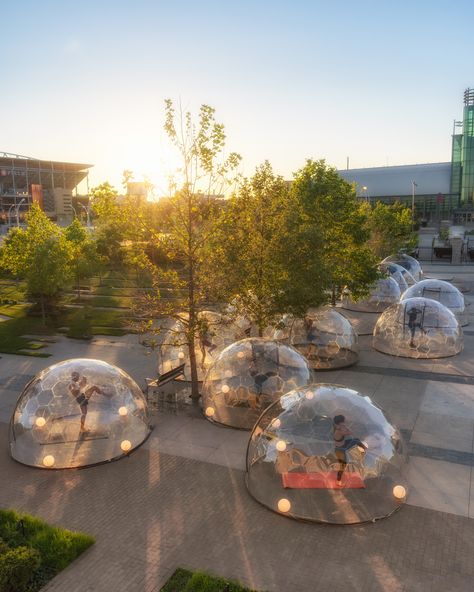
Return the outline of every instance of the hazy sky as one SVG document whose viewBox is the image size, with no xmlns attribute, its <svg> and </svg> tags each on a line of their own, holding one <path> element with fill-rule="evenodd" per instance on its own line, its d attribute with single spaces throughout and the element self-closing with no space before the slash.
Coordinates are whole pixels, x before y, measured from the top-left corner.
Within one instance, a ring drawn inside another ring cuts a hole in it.
<svg viewBox="0 0 474 592">
<path fill-rule="evenodd" d="M 4 2 L 0 14 L 1 63 L 0 92 L 0 150 L 42 158 L 95 164 L 90 177 L 93 185 L 107 179 L 119 185 L 122 169 L 132 168 L 139 179 L 143 173 L 163 187 L 172 167 L 162 127 L 164 98 L 181 99 L 182 104 L 195 112 L 203 102 L 215 106 L 218 119 L 226 125 L 228 149 L 242 153 L 246 175 L 267 158 L 277 172 L 288 177 L 309 158 L 325 158 L 330 164 L 344 169 L 349 155 L 351 167 L 445 161 L 450 160 L 450 138 L 454 118 L 462 118 L 462 91 L 474 83 L 472 48 L 473 1 L 465 0 L 291 1 L 265 0 L 216 1 L 108 0 L 83 1 L 55 0 Z"/>
</svg>

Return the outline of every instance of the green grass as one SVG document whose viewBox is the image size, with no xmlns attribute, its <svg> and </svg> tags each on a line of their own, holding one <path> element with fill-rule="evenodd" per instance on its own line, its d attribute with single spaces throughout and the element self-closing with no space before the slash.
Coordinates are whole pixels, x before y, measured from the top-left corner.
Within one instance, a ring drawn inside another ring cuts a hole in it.
<svg viewBox="0 0 474 592">
<path fill-rule="evenodd" d="M 89 295 L 78 300 L 73 285 L 61 295 L 54 317 L 48 317 L 44 326 L 40 317 L 32 314 L 32 306 L 27 300 L 25 283 L 6 278 L 0 278 L 0 315 L 7 316 L 9 320 L 0 321 L 0 353 L 5 353 L 47 358 L 50 354 L 42 350 L 46 341 L 38 344 L 39 339 L 30 340 L 23 335 L 39 335 L 49 337 L 59 332 L 76 339 L 89 339 L 96 335 L 121 336 L 134 331 L 130 328 L 130 318 L 134 298 L 138 293 L 150 288 L 137 287 L 135 272 L 119 271 L 109 271 L 103 278 L 93 278 L 87 287 L 84 281 L 82 288 L 91 287 Z M 68 307 L 72 303 L 80 305 L 78 307 Z"/>
<path fill-rule="evenodd" d="M 239 583 L 214 576 L 204 572 L 193 572 L 182 568 L 178 568 L 167 583 L 162 587 L 161 592 L 257 592 L 248 588 L 242 587 Z"/>
<path fill-rule="evenodd" d="M 55 332 L 50 327 L 42 325 L 40 318 L 26 316 L 29 307 L 18 305 L 13 307 L 0 307 L 0 313 L 10 317 L 12 319 L 0 322 L 0 352 L 5 353 L 25 355 L 31 355 L 35 357 L 49 357 L 50 354 L 36 351 L 43 346 L 23 336 L 32 334 L 49 335 Z"/>
<path fill-rule="evenodd" d="M 69 337 L 79 339 L 86 339 L 90 338 L 94 335 L 111 335 L 118 336 L 127 334 L 124 317 L 122 312 L 113 310 L 109 311 L 105 310 L 98 310 L 88 306 L 83 308 L 67 309 L 67 312 L 60 316 L 56 321 L 58 327 L 69 327 L 65 334 Z"/>
<path fill-rule="evenodd" d="M 26 514 L 20 514 L 11 510 L 0 510 L 0 537 L 9 549 L 24 546 L 35 549 L 40 553 L 40 565 L 31 575 L 31 583 L 28 591 L 35 592 L 61 571 L 83 552 L 94 543 L 94 538 L 88 535 L 50 526 L 42 520 Z"/>
</svg>

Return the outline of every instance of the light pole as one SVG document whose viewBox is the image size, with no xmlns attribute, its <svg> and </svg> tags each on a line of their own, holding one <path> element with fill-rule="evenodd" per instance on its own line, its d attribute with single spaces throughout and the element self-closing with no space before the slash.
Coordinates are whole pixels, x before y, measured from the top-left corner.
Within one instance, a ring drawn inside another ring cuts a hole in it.
<svg viewBox="0 0 474 592">
<path fill-rule="evenodd" d="M 415 189 L 417 186 L 416 182 L 413 179 L 412 184 L 412 229 L 414 232 L 415 222 Z"/>
<path fill-rule="evenodd" d="M 363 186 L 362 189 L 365 193 L 365 196 L 367 203 L 371 203 L 370 202 L 368 191 L 368 187 L 367 186 Z"/>
<path fill-rule="evenodd" d="M 15 209 L 16 211 L 16 217 L 17 227 L 19 227 L 19 209 L 22 204 L 26 202 L 25 198 L 22 198 L 18 204 Z"/>
<path fill-rule="evenodd" d="M 87 227 L 89 228 L 91 227 L 90 214 L 90 208 L 85 206 L 81 203 L 78 204 L 85 210 L 86 214 L 86 219 Z"/>
<path fill-rule="evenodd" d="M 15 209 L 15 204 L 12 204 L 9 208 L 7 216 L 8 216 L 8 222 L 10 228 L 11 226 L 11 212 L 14 207 Z"/>
</svg>

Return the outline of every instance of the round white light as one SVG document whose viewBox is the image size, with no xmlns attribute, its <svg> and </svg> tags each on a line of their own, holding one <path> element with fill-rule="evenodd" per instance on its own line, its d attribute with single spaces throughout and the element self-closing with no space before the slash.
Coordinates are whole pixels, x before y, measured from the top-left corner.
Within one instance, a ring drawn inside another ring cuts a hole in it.
<svg viewBox="0 0 474 592">
<path fill-rule="evenodd" d="M 119 415 L 122 416 L 126 416 L 128 413 L 128 411 L 127 407 L 123 406 L 121 406 L 118 410 Z"/>
<path fill-rule="evenodd" d="M 222 392 L 224 393 L 228 393 L 230 391 L 230 387 L 226 384 L 225 383 L 222 387 Z"/>
<path fill-rule="evenodd" d="M 237 353 L 237 357 L 241 359 L 244 358 L 245 354 L 243 351 L 240 351 Z"/>
<path fill-rule="evenodd" d="M 211 417 L 214 416 L 215 412 L 215 409 L 212 407 L 207 407 L 205 411 L 205 413 L 207 417 Z"/>
<path fill-rule="evenodd" d="M 406 496 L 406 490 L 404 486 L 400 485 L 396 485 L 393 489 L 393 494 L 396 499 L 400 500 L 404 500 Z"/>
<path fill-rule="evenodd" d="M 184 352 L 180 351 L 178 354 L 178 358 L 182 360 L 183 358 L 184 360 L 185 356 Z"/>
<path fill-rule="evenodd" d="M 310 391 L 308 391 L 305 396 L 308 400 L 310 400 L 314 398 L 314 392 Z"/>
<path fill-rule="evenodd" d="M 126 452 L 130 450 L 132 445 L 130 441 L 128 440 L 123 440 L 121 443 L 120 448 L 121 446 L 122 451 Z"/>
<path fill-rule="evenodd" d="M 43 459 L 43 465 L 46 467 L 51 467 L 54 465 L 55 461 L 55 459 L 53 455 L 46 455 Z"/>
<path fill-rule="evenodd" d="M 271 425 L 275 428 L 279 428 L 281 425 L 281 420 L 278 418 L 276 418 L 272 421 Z"/>
<path fill-rule="evenodd" d="M 281 498 L 278 502 L 277 506 L 279 511 L 283 513 L 284 513 L 288 512 L 291 508 L 291 504 L 289 500 L 285 498 Z"/>
<path fill-rule="evenodd" d="M 276 449 L 281 452 L 285 451 L 287 447 L 287 445 L 285 441 L 281 440 L 279 440 L 276 445 Z"/>
<path fill-rule="evenodd" d="M 41 428 L 42 427 L 46 424 L 46 421 L 44 417 L 38 417 L 35 422 L 36 426 Z"/>
</svg>

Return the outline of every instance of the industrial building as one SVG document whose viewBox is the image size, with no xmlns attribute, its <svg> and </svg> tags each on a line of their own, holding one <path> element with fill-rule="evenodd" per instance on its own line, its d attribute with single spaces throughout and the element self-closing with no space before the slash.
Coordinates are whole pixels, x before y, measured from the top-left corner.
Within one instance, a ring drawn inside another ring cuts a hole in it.
<svg viewBox="0 0 474 592">
<path fill-rule="evenodd" d="M 11 226 L 19 222 L 30 207 L 33 202 L 38 203 L 48 216 L 55 220 L 60 224 L 68 223 L 72 220 L 74 212 L 72 202 L 73 193 L 80 182 L 87 178 L 88 170 L 93 165 L 42 160 L 4 152 L 0 152 L 0 223 Z"/>
<path fill-rule="evenodd" d="M 414 209 L 418 218 L 427 222 L 437 222 L 448 219 L 460 224 L 474 222 L 474 89 L 467 88 L 464 94 L 463 120 L 454 122 L 452 141 L 452 157 L 450 162 L 340 170 L 339 174 L 346 180 L 355 184 L 358 196 L 371 202 L 380 201 L 387 203 L 399 201 Z"/>
</svg>

